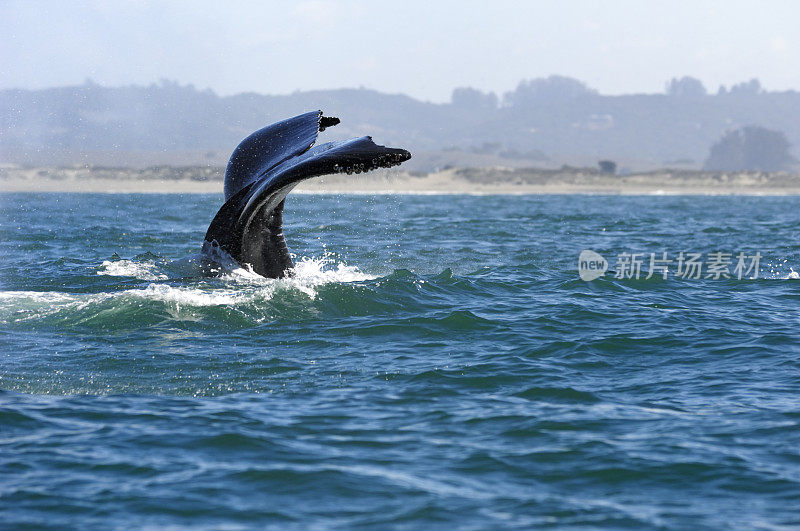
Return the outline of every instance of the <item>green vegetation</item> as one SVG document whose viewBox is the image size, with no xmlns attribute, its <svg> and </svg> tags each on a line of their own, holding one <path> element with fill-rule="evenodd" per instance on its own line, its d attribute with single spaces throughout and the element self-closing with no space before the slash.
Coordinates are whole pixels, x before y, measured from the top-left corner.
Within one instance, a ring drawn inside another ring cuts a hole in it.
<svg viewBox="0 0 800 531">
<path fill-rule="evenodd" d="M 228 153 L 244 136 L 265 124 L 318 107 L 330 115 L 343 117 L 343 126 L 325 133 L 329 140 L 374 133 L 378 142 L 408 146 L 413 152 L 445 150 L 455 146 L 467 153 L 491 153 L 496 157 L 530 159 L 534 165 L 549 160 L 553 165 L 603 159 L 615 160 L 627 167 L 630 160 L 644 161 L 644 168 L 662 167 L 678 160 L 702 161 L 725 132 L 753 125 L 784 133 L 789 144 L 800 145 L 800 92 L 765 92 L 756 79 L 709 94 L 699 81 L 688 77 L 670 81 L 664 94 L 602 95 L 576 79 L 556 76 L 522 81 L 516 89 L 500 96 L 470 88 L 455 88 L 451 102 L 437 104 L 365 89 L 348 89 L 302 92 L 278 96 L 248 93 L 221 97 L 212 92 L 163 80 L 159 85 L 108 88 L 89 82 L 79 86 L 37 90 L 0 90 L 0 162 L 49 163 L 41 158 L 54 152 L 170 152 L 187 151 Z"/>
</svg>

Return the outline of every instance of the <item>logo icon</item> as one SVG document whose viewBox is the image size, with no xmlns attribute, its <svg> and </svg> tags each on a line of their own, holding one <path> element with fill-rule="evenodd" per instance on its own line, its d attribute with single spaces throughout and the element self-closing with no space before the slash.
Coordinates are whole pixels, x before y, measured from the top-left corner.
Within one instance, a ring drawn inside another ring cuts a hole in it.
<svg viewBox="0 0 800 531">
<path fill-rule="evenodd" d="M 604 275 L 608 268 L 608 262 L 599 254 L 591 250 L 582 250 L 579 256 L 578 263 L 578 271 L 581 279 L 588 282 L 596 279 Z"/>
</svg>

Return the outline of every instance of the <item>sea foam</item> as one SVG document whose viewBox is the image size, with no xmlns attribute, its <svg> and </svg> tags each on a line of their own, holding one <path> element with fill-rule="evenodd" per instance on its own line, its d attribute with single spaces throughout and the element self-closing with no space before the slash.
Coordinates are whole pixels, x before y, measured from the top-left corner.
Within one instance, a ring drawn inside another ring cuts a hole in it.
<svg viewBox="0 0 800 531">
<path fill-rule="evenodd" d="M 99 270 L 97 271 L 97 275 L 101 275 L 125 277 L 131 277 L 143 280 L 166 280 L 168 276 L 158 271 L 158 264 L 151 261 L 139 262 L 129 260 L 107 261 L 102 262 Z"/>
</svg>

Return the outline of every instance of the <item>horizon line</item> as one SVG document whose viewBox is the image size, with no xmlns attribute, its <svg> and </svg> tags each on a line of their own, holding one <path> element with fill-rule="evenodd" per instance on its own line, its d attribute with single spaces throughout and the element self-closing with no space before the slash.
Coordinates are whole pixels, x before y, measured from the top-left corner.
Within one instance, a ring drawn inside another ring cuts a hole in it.
<svg viewBox="0 0 800 531">
<path fill-rule="evenodd" d="M 674 77 L 664 83 L 664 90 L 660 92 L 603 93 L 578 78 L 555 74 L 546 77 L 522 78 L 514 89 L 499 94 L 493 91 L 486 91 L 470 86 L 457 86 L 452 89 L 450 99 L 440 102 L 424 99 L 401 92 L 388 92 L 362 85 L 345 87 L 296 89 L 291 92 L 277 93 L 270 93 L 247 90 L 231 93 L 221 93 L 211 87 L 200 88 L 191 82 L 184 83 L 176 79 L 164 78 L 144 84 L 135 82 L 126 84 L 105 84 L 88 77 L 81 83 L 45 86 L 36 88 L 15 86 L 7 87 L 0 87 L 0 91 L 18 91 L 41 92 L 61 89 L 95 87 L 106 89 L 133 88 L 154 88 L 175 87 L 192 89 L 198 92 L 209 92 L 220 98 L 234 97 L 244 95 L 254 95 L 270 97 L 284 97 L 301 93 L 347 91 L 366 91 L 389 96 L 401 96 L 424 103 L 439 105 L 453 103 L 453 95 L 456 90 L 464 89 L 473 90 L 487 96 L 493 95 L 500 100 L 503 96 L 515 93 L 524 83 L 560 80 L 576 82 L 583 86 L 586 95 L 605 97 L 648 96 L 697 97 L 708 96 L 731 95 L 731 90 L 741 89 L 751 95 L 798 93 L 800 89 L 770 90 L 762 86 L 759 79 L 755 77 L 729 86 L 720 85 L 716 92 L 707 89 L 701 80 L 688 76 Z M 704 92 L 689 96 L 675 95 L 668 92 L 670 83 L 686 80 L 698 83 Z M 756 90 L 747 90 L 748 85 Z"/>
</svg>

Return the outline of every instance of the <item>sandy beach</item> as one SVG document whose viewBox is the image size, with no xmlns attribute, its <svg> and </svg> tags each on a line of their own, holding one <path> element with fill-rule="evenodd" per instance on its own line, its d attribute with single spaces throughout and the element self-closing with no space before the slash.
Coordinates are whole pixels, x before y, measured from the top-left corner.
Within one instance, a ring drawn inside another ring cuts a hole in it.
<svg viewBox="0 0 800 531">
<path fill-rule="evenodd" d="M 730 173 L 677 170 L 664 170 L 620 176 L 605 174 L 586 168 L 563 168 L 558 170 L 497 168 L 453 168 L 434 173 L 412 173 L 400 171 L 382 170 L 366 174 L 325 176 L 301 183 L 294 193 L 391 194 L 598 194 L 633 195 L 800 195 L 800 175 L 783 173 L 747 172 Z M 181 167 L 159 166 L 142 169 L 89 167 L 55 168 L 0 167 L 0 192 L 147 193 L 222 193 L 223 167 Z"/>
</svg>

